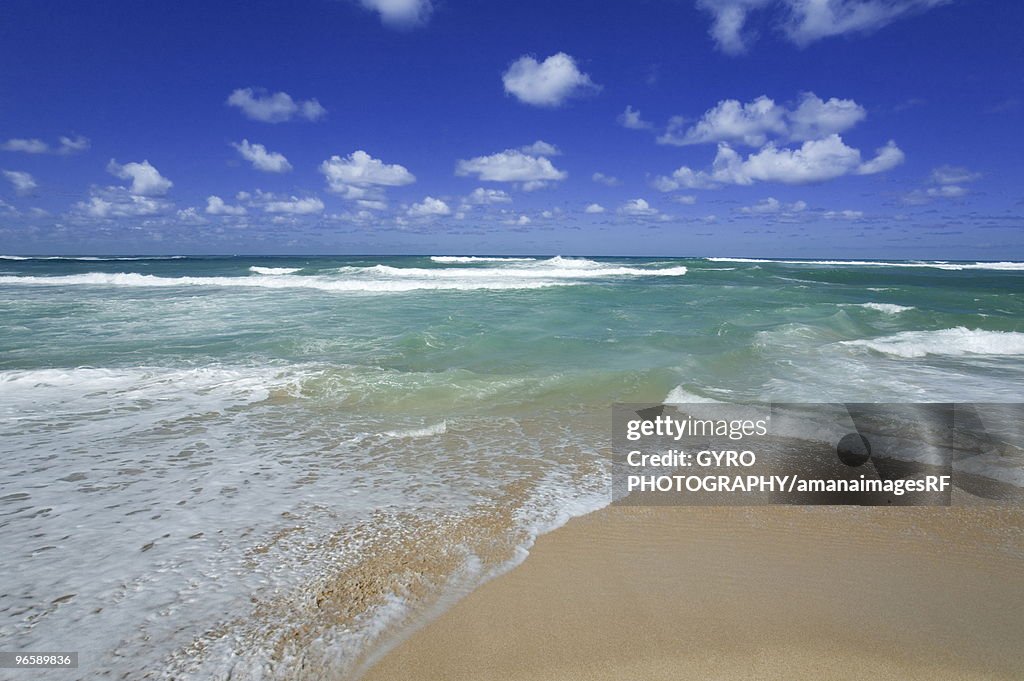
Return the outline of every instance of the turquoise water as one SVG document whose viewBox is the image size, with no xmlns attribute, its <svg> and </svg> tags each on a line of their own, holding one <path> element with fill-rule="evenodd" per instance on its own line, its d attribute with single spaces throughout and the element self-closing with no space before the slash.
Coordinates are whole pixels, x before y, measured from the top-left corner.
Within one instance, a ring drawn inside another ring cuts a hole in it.
<svg viewBox="0 0 1024 681">
<path fill-rule="evenodd" d="M 373 257 L 308 258 L 0 259 L 0 454 L 0 522 L 7 550 L 0 558 L 8 595 L 0 611 L 0 633 L 12 649 L 80 650 L 82 679 L 104 672 L 131 677 L 142 665 L 158 676 L 208 678 L 229 673 L 285 677 L 303 666 L 344 675 L 357 670 L 390 634 L 521 559 L 535 535 L 608 502 L 607 457 L 611 403 L 629 401 L 1023 401 L 1024 391 L 1024 263 L 926 262 L 855 263 L 708 259 Z"/>
</svg>

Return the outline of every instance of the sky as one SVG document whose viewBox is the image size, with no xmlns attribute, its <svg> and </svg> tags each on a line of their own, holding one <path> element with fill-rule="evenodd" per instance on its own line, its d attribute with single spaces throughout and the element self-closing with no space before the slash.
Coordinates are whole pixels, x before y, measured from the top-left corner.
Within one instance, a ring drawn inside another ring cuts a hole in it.
<svg viewBox="0 0 1024 681">
<path fill-rule="evenodd" d="M 505 0 L 238 0 L 166 2 L 53 0 L 3 0 L 0 17 L 0 254 L 537 254 L 1024 260 L 1024 3 L 1013 0 L 611 0 L 596 2 Z"/>
</svg>

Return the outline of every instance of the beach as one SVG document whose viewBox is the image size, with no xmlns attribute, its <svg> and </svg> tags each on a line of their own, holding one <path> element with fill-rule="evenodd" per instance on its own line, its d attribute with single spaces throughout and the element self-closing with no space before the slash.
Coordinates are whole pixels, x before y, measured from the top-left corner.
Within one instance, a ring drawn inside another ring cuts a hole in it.
<svg viewBox="0 0 1024 681">
<path fill-rule="evenodd" d="M 615 258 L 454 256 L 0 258 L 0 456 L 0 524 L 8 550 L 0 554 L 7 593 L 0 611 L 0 635 L 16 650 L 79 650 L 78 672 L 39 670 L 38 679 L 149 678 L 351 679 L 407 632 L 435 620 L 419 636 L 430 637 L 454 620 L 474 623 L 454 650 L 488 662 L 490 673 L 614 674 L 641 663 L 696 671 L 718 658 L 740 670 L 753 653 L 779 664 L 844 639 L 858 655 L 890 645 L 877 659 L 942 660 L 943 645 L 962 632 L 985 669 L 1008 669 L 1002 644 L 1021 622 L 1007 615 L 994 632 L 977 630 L 1015 603 L 1006 552 L 1020 551 L 1019 518 L 937 508 L 900 511 L 797 509 L 629 511 L 613 507 L 612 406 L 617 403 L 870 402 L 1020 402 L 1024 373 L 1024 263 L 966 261 L 769 261 L 738 258 Z M 968 474 L 1020 490 L 1024 479 L 1015 460 L 981 456 L 958 461 L 957 475 Z M 397 678 L 403 648 L 382 661 L 378 678 Z M 522 636 L 573 644 L 544 654 Z M 1002 418 L 1003 438 L 1020 442 L 1018 419 Z M 474 605 L 502 592 L 509 607 Z M 968 560 L 982 561 L 976 572 L 950 571 Z M 893 594 L 923 589 L 904 606 Z M 890 556 L 889 544 L 922 538 Z M 612 640 L 618 628 L 644 637 Z"/>
<path fill-rule="evenodd" d="M 1024 513 L 1015 509 L 973 505 L 944 508 L 780 507 L 743 508 L 613 507 L 576 519 L 538 540 L 524 564 L 480 588 L 431 623 L 396 645 L 363 676 L 363 681 L 491 680 L 554 681 L 640 679 L 650 680 L 833 679 L 1020 679 L 1024 671 L 1018 645 L 1024 634 L 1024 594 L 1019 587 L 1024 570 Z"/>
</svg>

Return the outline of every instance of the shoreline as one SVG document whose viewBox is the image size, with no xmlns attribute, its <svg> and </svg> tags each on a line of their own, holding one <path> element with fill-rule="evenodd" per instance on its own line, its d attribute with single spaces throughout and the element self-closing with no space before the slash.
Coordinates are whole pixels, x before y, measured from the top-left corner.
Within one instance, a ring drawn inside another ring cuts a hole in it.
<svg viewBox="0 0 1024 681">
<path fill-rule="evenodd" d="M 1016 679 L 1024 676 L 1024 659 L 1015 649 L 1024 634 L 1024 594 L 1019 587 L 1019 575 L 1024 574 L 1024 510 L 994 506 L 957 506 L 946 508 L 794 507 L 611 507 L 578 517 L 538 539 L 524 562 L 481 586 L 434 619 L 401 636 L 369 658 L 376 661 L 360 678 L 365 681 L 447 679 L 517 679 L 536 681 L 590 679 L 831 679 L 898 678 Z"/>
</svg>

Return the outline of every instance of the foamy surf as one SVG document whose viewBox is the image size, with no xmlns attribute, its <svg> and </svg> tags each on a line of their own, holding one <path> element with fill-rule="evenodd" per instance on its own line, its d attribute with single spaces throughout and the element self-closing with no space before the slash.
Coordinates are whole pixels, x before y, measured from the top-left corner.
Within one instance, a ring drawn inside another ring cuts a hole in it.
<svg viewBox="0 0 1024 681">
<path fill-rule="evenodd" d="M 956 327 L 934 331 L 905 331 L 891 336 L 868 340 L 864 339 L 842 341 L 840 344 L 851 347 L 863 347 L 883 354 L 905 358 L 920 358 L 930 355 L 956 357 L 968 355 L 981 355 L 1004 356 L 1024 355 L 1024 333 L 1016 332 L 992 331 Z"/>
<path fill-rule="evenodd" d="M 268 275 L 286 275 L 301 271 L 302 268 L 274 267 L 250 266 L 249 271 L 257 274 Z"/>
</svg>

